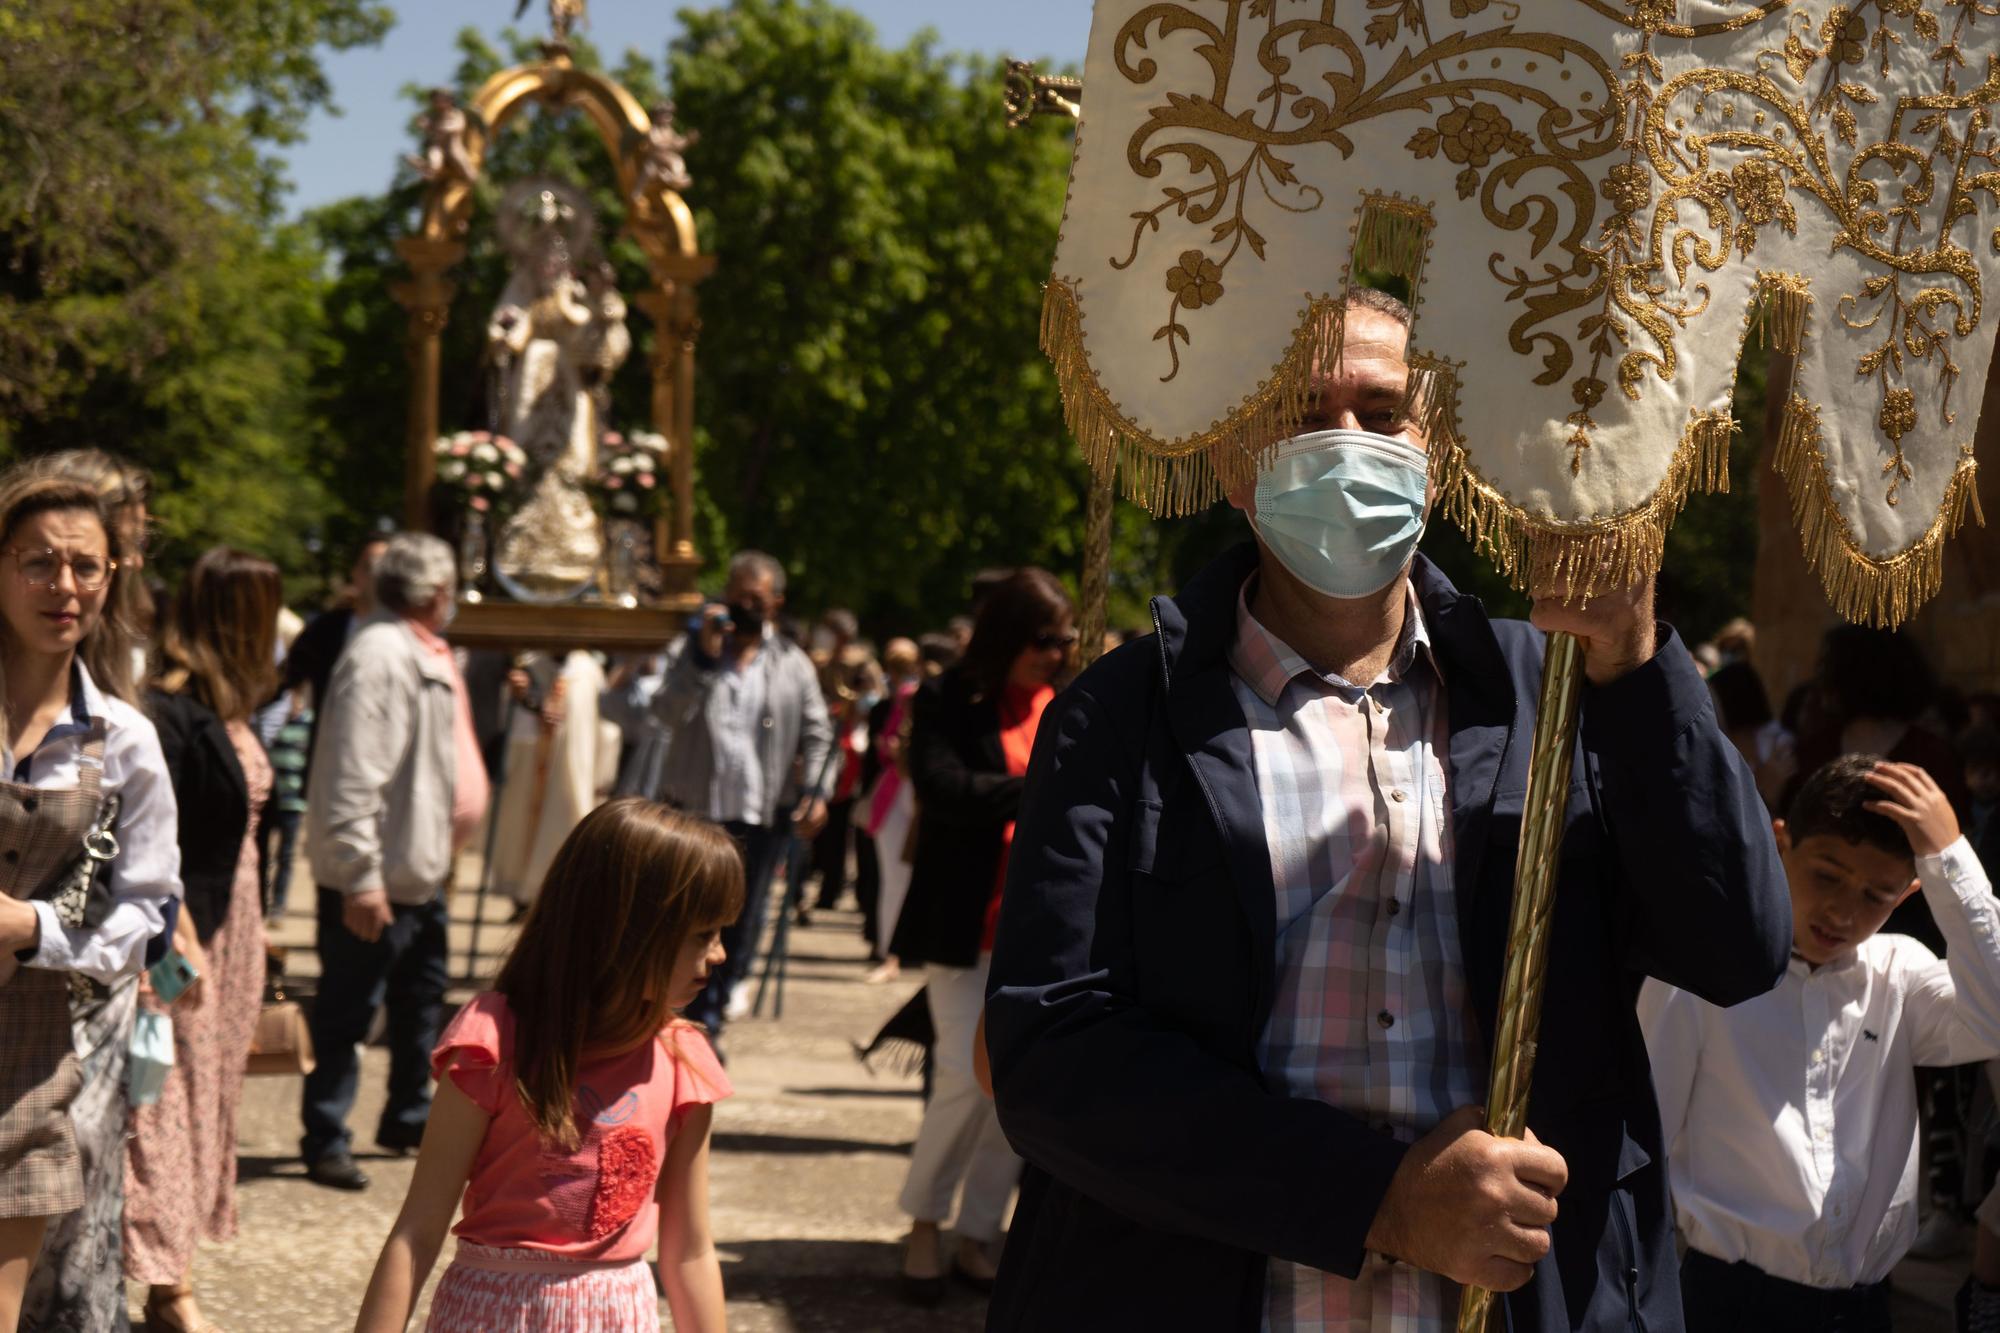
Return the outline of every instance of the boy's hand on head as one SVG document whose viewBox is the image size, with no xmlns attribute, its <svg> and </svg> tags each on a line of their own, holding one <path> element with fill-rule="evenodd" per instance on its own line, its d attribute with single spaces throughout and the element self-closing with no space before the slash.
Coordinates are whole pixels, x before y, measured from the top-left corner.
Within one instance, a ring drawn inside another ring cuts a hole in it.
<svg viewBox="0 0 2000 1333">
<path fill-rule="evenodd" d="M 1869 781 L 1883 792 L 1883 799 L 1865 803 L 1864 809 L 1891 818 L 1904 832 L 1917 856 L 1937 855 L 1960 838 L 1960 827 L 1949 800 L 1926 771 L 1912 764 L 1885 762 L 1877 765 L 1869 775 Z"/>
</svg>

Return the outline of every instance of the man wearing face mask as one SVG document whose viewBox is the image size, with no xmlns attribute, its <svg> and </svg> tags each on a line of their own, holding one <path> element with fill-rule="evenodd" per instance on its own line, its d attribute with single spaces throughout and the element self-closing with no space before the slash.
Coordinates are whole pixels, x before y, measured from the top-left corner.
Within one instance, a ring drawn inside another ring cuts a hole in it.
<svg viewBox="0 0 2000 1333">
<path fill-rule="evenodd" d="M 1642 586 L 1576 605 L 1538 598 L 1531 624 L 1493 620 L 1415 551 L 1429 512 L 1425 444 L 1402 418 L 1410 311 L 1382 294 L 1349 299 L 1339 366 L 1323 371 L 1305 421 L 1231 497 L 1256 537 L 1153 606 L 1157 633 L 1115 650 L 1050 706 L 1028 776 L 988 990 L 987 1039 L 1001 1124 L 1028 1165 L 989 1328 L 1449 1331 L 1464 1282 L 1504 1292 L 1514 1330 L 1681 1327 L 1659 1122 L 1633 999 L 1647 974 L 1727 1005 L 1771 988 L 1790 945 L 1784 882 L 1753 779 L 1716 723 L 1703 682 Z M 1527 1141 L 1501 1141 L 1481 1128 L 1544 642 L 1551 629 L 1583 638 L 1588 684 L 1567 812 Z"/>
<path fill-rule="evenodd" d="M 668 648 L 664 679 L 651 707 L 671 738 L 663 768 L 661 800 L 724 825 L 743 850 L 747 893 L 741 917 L 722 934 L 728 960 L 713 971 L 705 991 L 686 1014 L 719 1038 L 735 986 L 750 974 L 770 881 L 791 835 L 810 840 L 827 820 L 827 804 L 821 783 L 833 732 L 812 661 L 804 651 L 777 633 L 773 622 L 784 603 L 785 570 L 772 556 L 748 549 L 730 559 L 722 603 L 706 605 L 684 639 Z"/>
</svg>

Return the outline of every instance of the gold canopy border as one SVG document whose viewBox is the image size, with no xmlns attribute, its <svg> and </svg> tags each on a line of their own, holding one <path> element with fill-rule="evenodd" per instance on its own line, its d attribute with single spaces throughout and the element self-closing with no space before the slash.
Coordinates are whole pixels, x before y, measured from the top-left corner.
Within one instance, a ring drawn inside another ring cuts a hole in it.
<svg viewBox="0 0 2000 1333">
<path fill-rule="evenodd" d="M 1893 629 L 1902 624 L 1942 589 L 1944 544 L 1962 527 L 1968 510 L 1982 527 L 1985 521 L 1977 499 L 1976 466 L 1971 443 L 1961 446 L 1960 459 L 1931 524 L 1916 541 L 1892 557 L 1877 560 L 1860 551 L 1849 522 L 1834 503 L 1822 443 L 1819 407 L 1795 392 L 1786 405 L 1772 468 L 1786 479 L 1807 565 L 1819 578 L 1829 603 L 1846 619 Z"/>
<path fill-rule="evenodd" d="M 1728 410 L 1692 411 L 1660 485 L 1646 501 L 1620 514 L 1570 524 L 1530 511 L 1481 476 L 1466 447 L 1458 409 L 1458 365 L 1417 350 L 1406 407 L 1430 443 L 1434 503 L 1518 590 L 1555 589 L 1586 599 L 1658 574 L 1669 529 L 1692 495 L 1729 491 L 1729 454 L 1737 424 Z M 1041 339 L 1056 373 L 1068 423 L 1093 471 L 1158 518 L 1197 513 L 1254 477 L 1265 454 L 1294 431 L 1307 409 L 1314 368 L 1338 362 L 1347 299 L 1328 295 L 1308 300 L 1284 356 L 1233 411 L 1198 434 L 1165 441 L 1138 426 L 1100 383 L 1084 343 L 1084 317 L 1074 281 L 1057 277 L 1045 289 Z M 1883 558 L 1865 553 L 1833 497 L 1820 444 L 1819 407 L 1796 393 L 1787 410 L 1772 464 L 1790 488 L 1801 547 L 1836 611 L 1848 620 L 1892 628 L 1906 620 L 1941 588 L 1943 546 L 1970 513 L 1983 525 L 1975 492 L 1976 465 L 1968 444 L 1928 531 L 1904 550 Z M 1797 355 L 1803 347 L 1814 303 L 1807 279 L 1792 273 L 1763 271 L 1746 306 L 1735 363 L 1753 332 L 1778 352 Z M 1361 229 L 1373 252 L 1366 262 L 1420 274 L 1426 246 L 1399 231 Z"/>
</svg>

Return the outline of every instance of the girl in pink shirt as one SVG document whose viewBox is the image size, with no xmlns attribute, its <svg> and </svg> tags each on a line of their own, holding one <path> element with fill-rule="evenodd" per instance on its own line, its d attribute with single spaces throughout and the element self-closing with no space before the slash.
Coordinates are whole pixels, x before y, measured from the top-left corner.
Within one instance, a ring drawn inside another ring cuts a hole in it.
<svg viewBox="0 0 2000 1333">
<path fill-rule="evenodd" d="M 459 1012 L 432 1055 L 439 1087 L 408 1196 L 375 1269 L 356 1330 L 375 1333 L 404 1329 L 463 1195 L 456 1254 L 434 1293 L 427 1329 L 435 1333 L 658 1330 L 657 1297 L 645 1257 L 656 1241 L 674 1327 L 684 1333 L 724 1329 L 723 1284 L 707 1221 L 707 1161 L 711 1108 L 731 1087 L 704 1035 L 672 1012 L 694 1000 L 723 956 L 718 933 L 742 908 L 743 872 L 736 847 L 717 827 L 632 797 L 608 803 L 583 819 L 561 848 L 495 985 Z"/>
</svg>

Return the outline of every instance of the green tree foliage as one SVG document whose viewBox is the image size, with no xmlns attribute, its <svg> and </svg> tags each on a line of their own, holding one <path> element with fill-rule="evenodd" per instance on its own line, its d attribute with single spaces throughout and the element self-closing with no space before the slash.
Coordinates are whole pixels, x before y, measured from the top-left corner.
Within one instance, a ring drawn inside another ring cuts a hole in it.
<svg viewBox="0 0 2000 1333">
<path fill-rule="evenodd" d="M 737 545 L 767 546 L 793 568 L 793 599 L 801 608 L 844 602 L 883 626 L 937 620 L 962 609 L 974 571 L 1035 560 L 1071 575 L 1078 560 L 1083 469 L 1062 427 L 1052 376 L 1037 347 L 1040 293 L 1061 212 L 1070 136 L 1055 124 L 1010 133 L 999 110 L 1000 64 L 941 55 L 927 39 L 888 51 L 862 19 L 826 0 L 742 0 L 724 9 L 688 13 L 667 60 L 681 123 L 702 135 L 689 157 L 699 234 L 719 269 L 703 287 L 697 390 L 700 547 L 713 565 Z M 330 341 L 316 380 L 320 412 L 340 420 L 353 465 L 328 481 L 354 516 L 393 506 L 400 482 L 404 319 L 387 294 L 398 268 L 392 242 L 413 225 L 418 190 L 407 174 L 386 199 L 344 201 L 307 219 L 336 261 L 327 306 Z M 442 419 L 447 429 L 487 423 L 483 334 L 508 264 L 492 225 L 501 190 L 524 175 L 552 176 L 588 190 L 624 292 L 644 287 L 644 257 L 619 232 L 626 214 L 595 131 L 582 116 L 536 110 L 514 120 L 490 150 L 443 348 Z M 506 62 L 534 59 L 534 42 L 515 36 L 504 53 L 467 32 L 453 84 L 464 102 Z M 649 326 L 634 313 L 635 352 L 615 384 L 615 425 L 646 421 Z M 632 55 L 613 74 L 646 103 L 662 90 L 658 67 Z M 580 66 L 599 61 L 588 42 L 573 43 Z M 425 90 L 409 89 L 413 120 Z"/>
<path fill-rule="evenodd" d="M 321 440 L 297 388 L 307 377 L 318 321 L 317 258 L 303 236 L 277 224 L 283 177 L 271 149 L 295 140 L 304 117 L 330 93 L 315 52 L 374 41 L 388 25 L 380 0 L 0 0 L 0 156 L 11 168 L 0 176 L 0 457 L 89 442 L 119 450 L 155 469 L 168 532 L 190 544 L 220 537 L 296 560 L 300 534 L 320 505 L 309 462 Z"/>
<path fill-rule="evenodd" d="M 999 111 L 1000 63 L 942 56 L 927 37 L 899 50 L 882 49 L 864 21 L 824 0 L 743 0 L 725 9 L 686 13 L 669 64 L 681 115 L 704 136 L 689 155 L 702 234 L 721 265 L 704 289 L 700 465 L 715 512 L 708 545 L 764 545 L 793 559 L 802 603 L 845 602 L 878 619 L 938 618 L 962 607 L 972 573 L 983 566 L 1038 561 L 1068 575 L 1078 562 L 1084 471 L 1062 425 L 1052 373 L 1037 349 L 1040 297 L 1060 218 L 1072 137 L 1053 122 L 1009 132 Z"/>
</svg>

